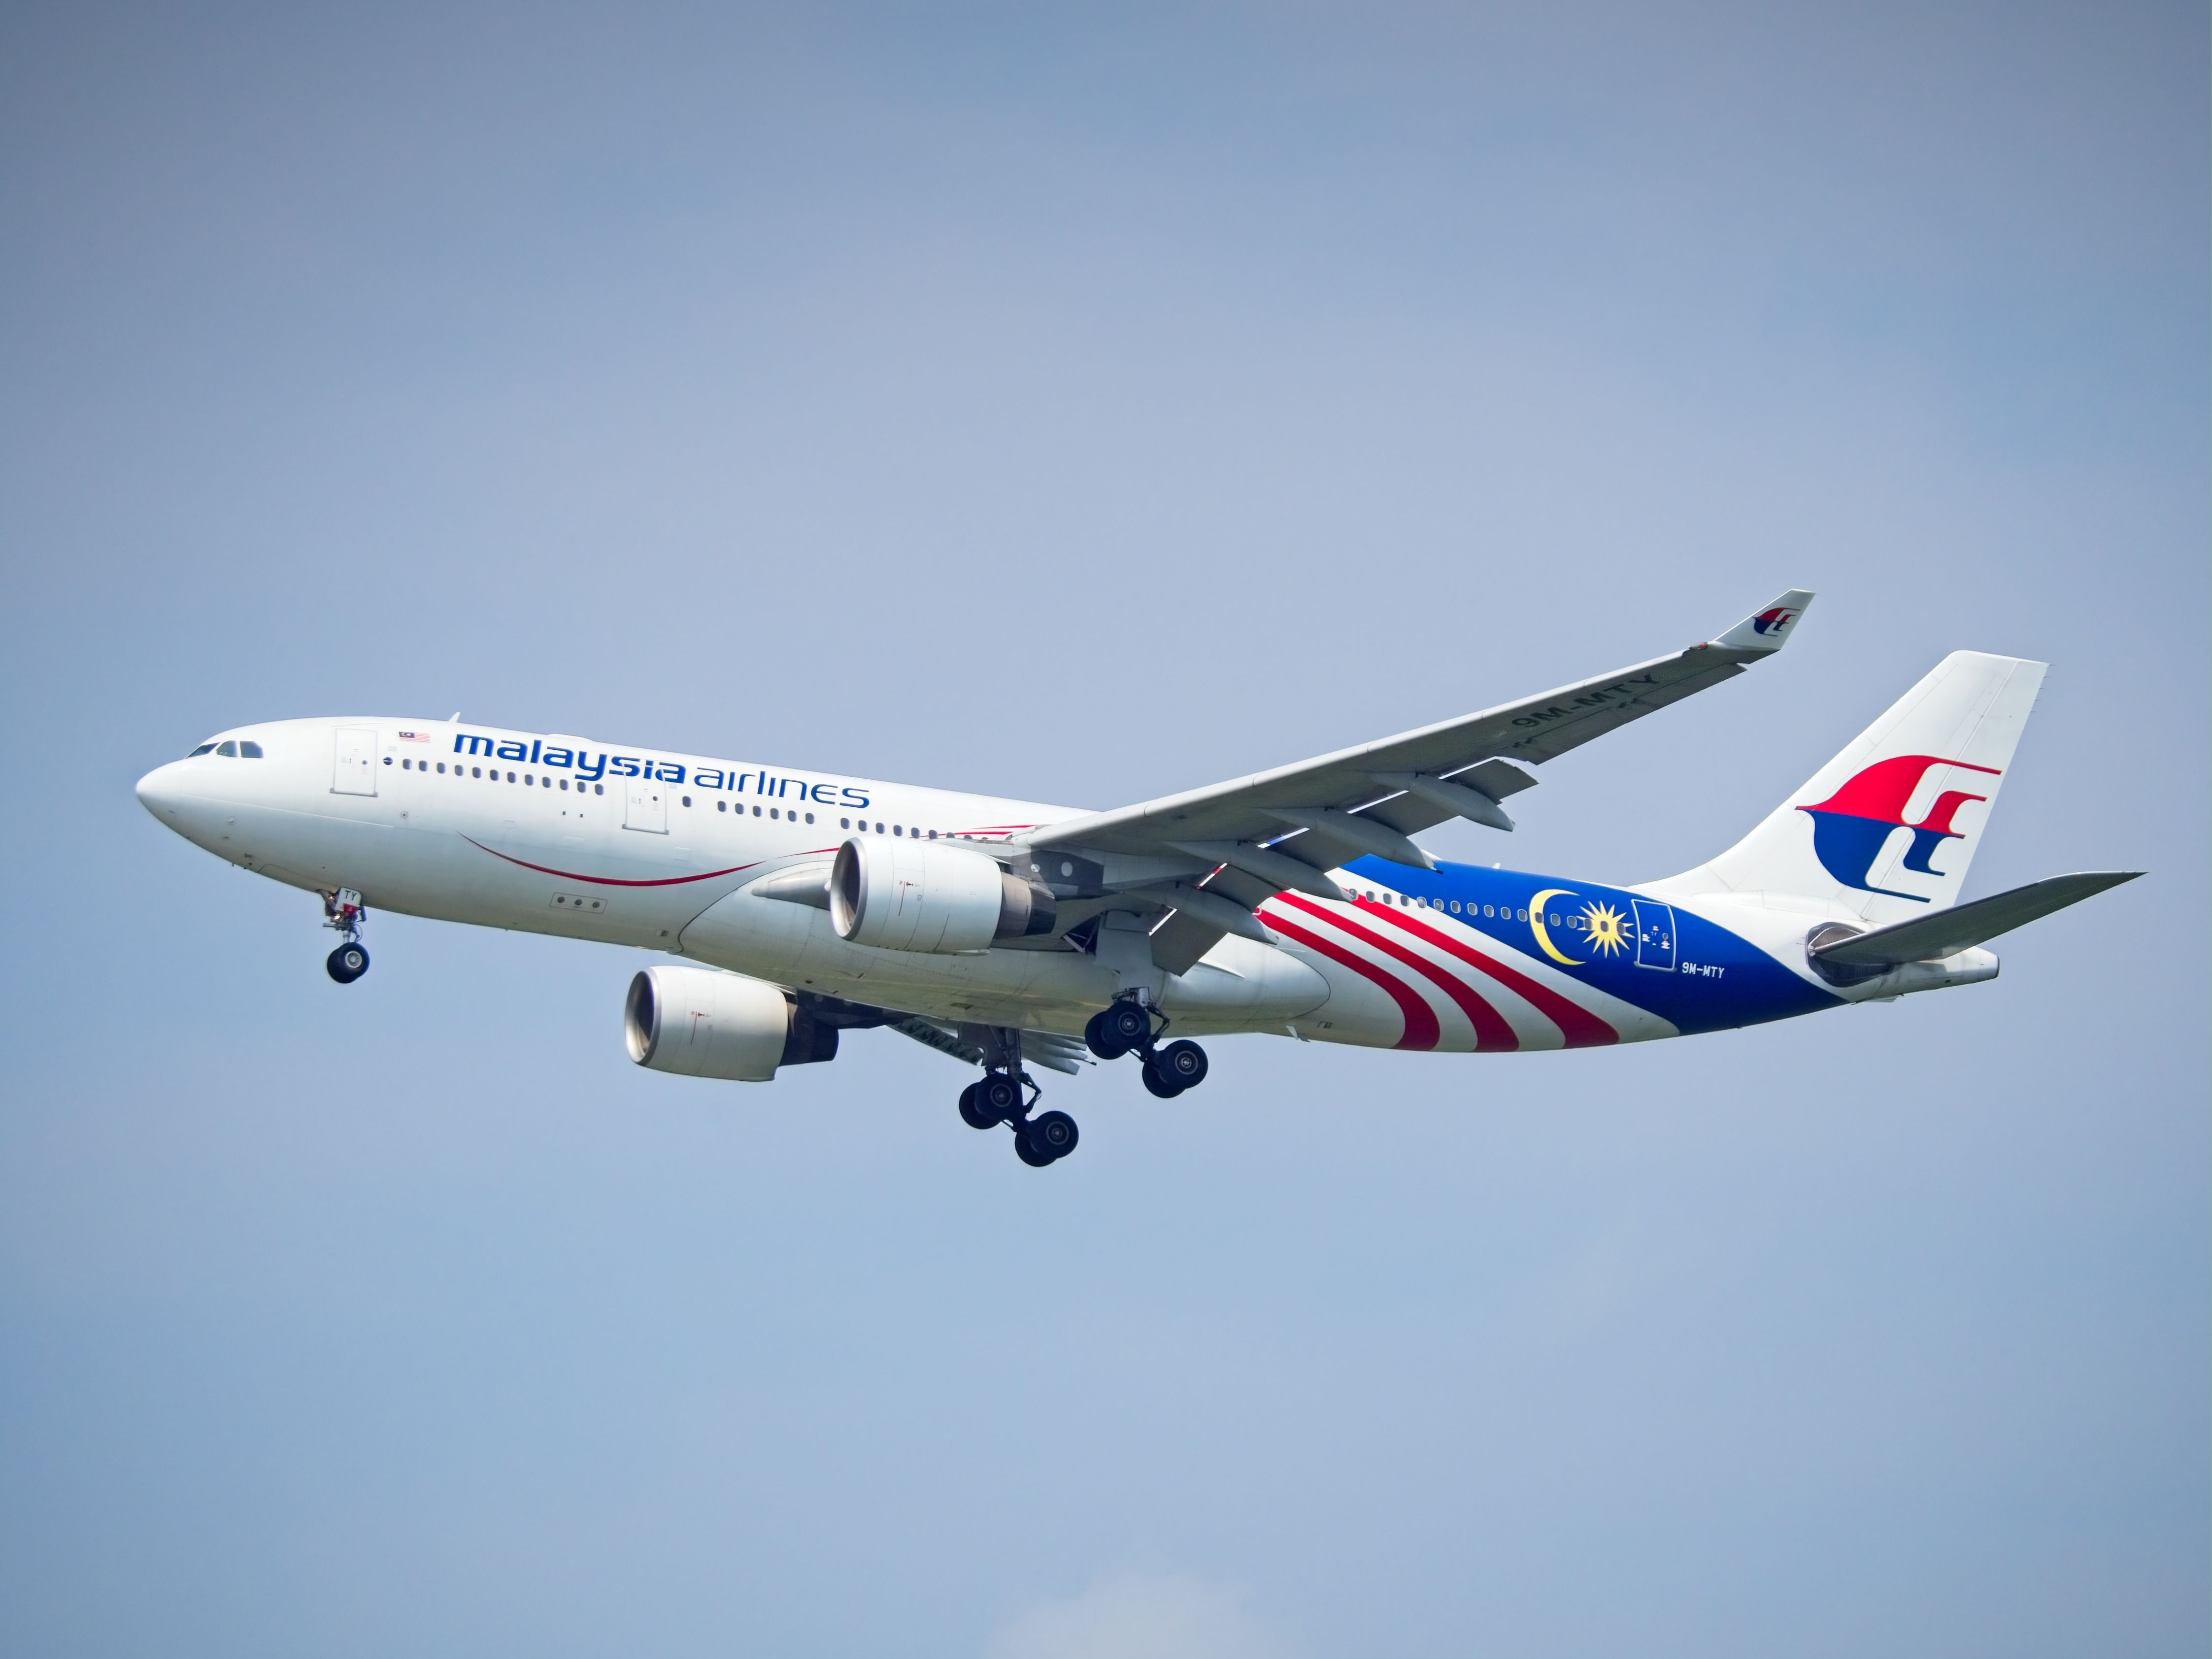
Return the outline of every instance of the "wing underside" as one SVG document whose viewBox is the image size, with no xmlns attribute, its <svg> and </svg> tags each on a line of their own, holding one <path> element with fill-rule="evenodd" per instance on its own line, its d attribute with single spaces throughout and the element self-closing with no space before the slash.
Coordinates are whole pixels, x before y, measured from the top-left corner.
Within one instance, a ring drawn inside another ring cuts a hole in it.
<svg viewBox="0 0 2212 1659">
<path fill-rule="evenodd" d="M 1813 596 L 1793 589 L 1710 641 L 1547 693 L 1268 771 L 1043 827 L 1026 841 L 1033 872 L 1051 884 L 1054 854 L 1083 860 L 1083 881 L 1062 895 L 1064 913 L 1074 921 L 1116 908 L 1159 918 L 1152 933 L 1154 962 L 1172 972 L 1183 972 L 1228 933 L 1270 938 L 1252 912 L 1274 893 L 1291 889 L 1334 896 L 1325 872 L 1367 854 L 1418 867 L 1433 867 L 1411 836 L 1457 816 L 1501 830 L 1513 826 L 1501 803 L 1538 781 L 1527 769 L 1741 673 L 1784 645 Z"/>
</svg>

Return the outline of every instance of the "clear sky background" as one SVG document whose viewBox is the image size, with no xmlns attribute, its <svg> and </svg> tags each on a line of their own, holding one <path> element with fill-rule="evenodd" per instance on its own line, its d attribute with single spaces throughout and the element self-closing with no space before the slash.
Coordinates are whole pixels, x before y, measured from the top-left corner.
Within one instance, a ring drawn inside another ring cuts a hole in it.
<svg viewBox="0 0 2212 1659">
<path fill-rule="evenodd" d="M 83 6 L 0 13 L 0 685 L 17 751 L 0 958 L 0 1649 L 25 1655 L 1180 1656 L 2203 1654 L 2212 1634 L 2212 1205 L 2208 1205 L 2208 35 L 2203 5 L 892 8 Z M 1510 839 L 1459 825 L 1438 852 L 1599 879 L 1657 878 L 1724 847 L 1954 647 L 2054 664 L 1968 892 L 2099 866 L 2152 874 L 2003 942 L 2000 981 L 1756 1030 L 1618 1051 L 1466 1060 L 1225 1039 L 1202 1091 L 1156 1103 L 1124 1064 L 1052 1089 L 1085 1127 L 1080 1153 L 1041 1174 L 956 1120 L 959 1067 L 885 1032 L 764 1088 L 692 1083 L 630 1066 L 617 1032 L 630 956 L 380 916 L 367 980 L 332 986 L 314 902 L 200 854 L 135 805 L 135 776 L 234 722 L 350 711 L 446 715 L 1103 807 L 1287 761 L 1607 670 L 1705 637 L 1791 584 L 1821 596 L 1780 661 L 1547 767 Z"/>
</svg>

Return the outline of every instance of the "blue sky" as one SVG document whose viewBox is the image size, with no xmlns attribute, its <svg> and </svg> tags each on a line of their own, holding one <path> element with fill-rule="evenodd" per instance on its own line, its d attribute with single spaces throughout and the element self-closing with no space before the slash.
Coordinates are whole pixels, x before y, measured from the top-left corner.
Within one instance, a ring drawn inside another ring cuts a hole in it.
<svg viewBox="0 0 2212 1659">
<path fill-rule="evenodd" d="M 70 9 L 0 19 L 0 691 L 24 749 L 0 952 L 0 1646 L 41 1653 L 991 1655 L 2201 1654 L 2207 1640 L 2212 1227 L 2207 1188 L 2208 39 L 2202 8 L 1334 9 Z M 444 714 L 1102 807 L 1239 774 L 1600 672 L 1704 636 L 1791 584 L 1821 597 L 1782 661 L 1548 767 L 1513 836 L 1439 830 L 1443 854 L 1624 882 L 1668 874 L 1723 848 L 1954 647 L 2053 664 L 1969 894 L 2083 867 L 2152 875 L 2004 942 L 1997 983 L 1757 1030 L 1618 1052 L 1453 1060 L 1231 1039 L 1200 1094 L 1158 1103 L 1120 1066 L 1054 1091 L 1085 1127 L 1080 1155 L 1040 1176 L 956 1121 L 957 1067 L 885 1033 L 763 1089 L 693 1084 L 631 1067 L 617 1027 L 628 956 L 380 916 L 368 979 L 330 985 L 312 899 L 222 867 L 148 819 L 130 781 L 226 724 L 343 711 Z"/>
</svg>

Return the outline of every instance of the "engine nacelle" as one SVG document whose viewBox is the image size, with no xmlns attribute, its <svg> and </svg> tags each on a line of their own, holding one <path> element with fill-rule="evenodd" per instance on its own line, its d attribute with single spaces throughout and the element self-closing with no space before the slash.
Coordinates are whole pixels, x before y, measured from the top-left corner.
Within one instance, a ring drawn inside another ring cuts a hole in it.
<svg viewBox="0 0 2212 1659">
<path fill-rule="evenodd" d="M 943 954 L 969 953 L 987 950 L 994 940 L 1049 933 L 1054 923 L 1054 900 L 1048 890 L 1016 878 L 983 852 L 945 842 L 854 836 L 838 848 L 830 879 L 830 910 L 836 933 L 848 941 L 890 949 Z"/>
<path fill-rule="evenodd" d="M 625 1001 L 624 1034 L 630 1058 L 648 1068 L 688 1076 L 743 1081 L 770 1081 L 779 1066 L 833 1060 L 837 1051 L 837 1028 L 816 1024 L 780 988 L 742 975 L 696 967 L 657 965 L 635 975 Z"/>
</svg>

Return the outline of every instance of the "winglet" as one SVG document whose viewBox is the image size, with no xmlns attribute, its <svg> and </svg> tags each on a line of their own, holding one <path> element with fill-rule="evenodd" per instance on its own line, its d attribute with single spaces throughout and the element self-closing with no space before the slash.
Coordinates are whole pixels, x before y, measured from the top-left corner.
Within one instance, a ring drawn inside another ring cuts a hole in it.
<svg viewBox="0 0 2212 1659">
<path fill-rule="evenodd" d="M 1758 653 L 1771 653 L 1783 646 L 1815 595 L 1808 590 L 1790 590 L 1713 641 L 1714 647 Z"/>
</svg>

